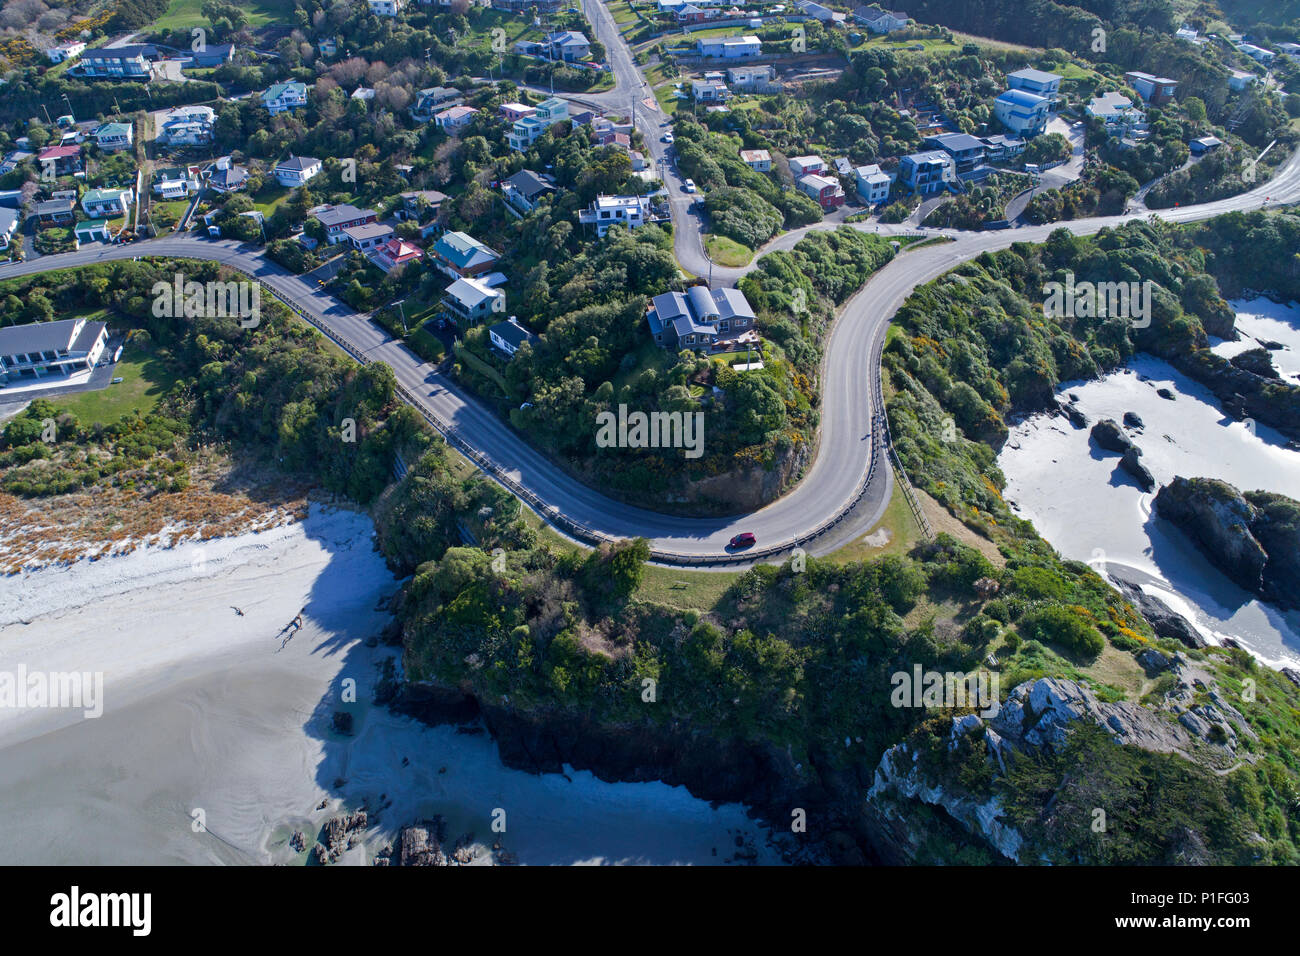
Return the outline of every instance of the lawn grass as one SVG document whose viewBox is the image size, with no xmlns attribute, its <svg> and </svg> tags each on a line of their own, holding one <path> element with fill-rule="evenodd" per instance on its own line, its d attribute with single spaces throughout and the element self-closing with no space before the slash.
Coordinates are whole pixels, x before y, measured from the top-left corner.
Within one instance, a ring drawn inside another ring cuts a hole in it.
<svg viewBox="0 0 1300 956">
<path fill-rule="evenodd" d="M 711 571 L 697 571 L 647 564 L 642 582 L 636 593 L 636 598 L 684 610 L 711 611 L 718 603 L 727 590 L 743 572 Z"/>
<path fill-rule="evenodd" d="M 113 424 L 138 411 L 142 415 L 150 412 L 175 381 L 175 377 L 159 359 L 128 345 L 121 360 L 114 370 L 114 377 L 124 378 L 123 382 L 94 391 L 75 393 L 50 400 L 56 407 L 73 413 L 81 424 Z"/>
<path fill-rule="evenodd" d="M 176 30 L 187 30 L 197 26 L 207 28 L 211 25 L 201 11 L 204 0 L 172 0 L 166 12 L 154 22 L 155 28 L 161 31 Z M 248 16 L 248 26 L 256 28 L 272 23 L 290 23 L 294 10 L 294 0 L 240 0 L 238 6 Z"/>
<path fill-rule="evenodd" d="M 748 247 L 725 236 L 710 234 L 705 237 L 707 252 L 712 261 L 718 265 L 730 267 L 737 267 L 746 265 L 753 259 L 754 251 Z"/>
<path fill-rule="evenodd" d="M 895 482 L 890 501 L 880 521 L 867 533 L 849 542 L 827 556 L 830 560 L 841 564 L 872 560 L 888 555 L 906 553 L 920 536 L 920 532 L 897 482 Z"/>
</svg>

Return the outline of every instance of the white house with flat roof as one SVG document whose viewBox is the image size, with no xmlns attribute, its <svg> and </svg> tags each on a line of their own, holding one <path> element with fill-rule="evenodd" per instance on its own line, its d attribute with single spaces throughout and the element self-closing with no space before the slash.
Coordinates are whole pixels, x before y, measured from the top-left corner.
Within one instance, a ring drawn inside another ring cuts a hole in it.
<svg viewBox="0 0 1300 956">
<path fill-rule="evenodd" d="M 630 229 L 634 229 L 650 221 L 650 200 L 643 196 L 614 196 L 600 195 L 587 209 L 579 210 L 579 222 L 584 225 L 595 225 L 598 237 L 604 237 L 611 226 L 621 224 Z"/>
<path fill-rule="evenodd" d="M 759 56 L 762 52 L 761 41 L 755 34 L 736 37 L 701 38 L 697 42 L 697 54 L 702 57 L 733 59 Z"/>
<path fill-rule="evenodd" d="M 85 317 L 12 326 L 0 328 L 0 385 L 13 386 L 53 377 L 65 377 L 94 368 L 102 355 L 108 339 L 107 326 L 102 322 L 90 322 Z"/>
</svg>

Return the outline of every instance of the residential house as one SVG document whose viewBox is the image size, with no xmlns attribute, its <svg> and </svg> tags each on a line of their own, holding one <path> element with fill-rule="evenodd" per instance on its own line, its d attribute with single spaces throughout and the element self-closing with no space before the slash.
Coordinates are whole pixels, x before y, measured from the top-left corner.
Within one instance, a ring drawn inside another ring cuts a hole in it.
<svg viewBox="0 0 1300 956">
<path fill-rule="evenodd" d="M 134 138 L 134 124 L 129 122 L 109 122 L 101 125 L 94 130 L 94 135 L 98 146 L 101 150 L 112 151 L 126 149 L 132 146 Z"/>
<path fill-rule="evenodd" d="M 588 208 L 579 211 L 579 222 L 584 225 L 595 225 L 598 237 L 604 237 L 611 226 L 621 224 L 632 230 L 651 220 L 651 202 L 646 196 L 615 196 L 599 195 Z"/>
<path fill-rule="evenodd" d="M 261 102 L 272 115 L 307 106 L 307 88 L 304 83 L 296 81 L 278 83 L 273 85 L 260 95 Z"/>
<path fill-rule="evenodd" d="M 523 170 L 501 182 L 501 188 L 507 203 L 519 213 L 524 214 L 535 210 L 542 196 L 554 189 L 553 185 L 534 172 L 527 170 Z"/>
<path fill-rule="evenodd" d="M 819 202 L 823 209 L 828 210 L 836 208 L 845 202 L 845 192 L 838 179 L 814 174 L 807 174 L 797 178 L 796 185 L 799 190 Z"/>
<path fill-rule="evenodd" d="M 108 339 L 107 325 L 102 322 L 90 322 L 85 317 L 8 326 L 0 329 L 0 384 L 10 386 L 28 380 L 32 381 L 57 376 L 68 376 L 93 369 L 105 350 Z"/>
<path fill-rule="evenodd" d="M 1111 91 L 1091 100 L 1085 111 L 1088 116 L 1103 121 L 1108 135 L 1124 137 L 1133 135 L 1145 122 L 1145 114 L 1137 109 L 1130 98 L 1119 92 Z"/>
<path fill-rule="evenodd" d="M 1176 38 L 1189 42 L 1195 41 L 1198 37 L 1198 31 L 1184 24 L 1175 32 Z"/>
<path fill-rule="evenodd" d="M 729 67 L 726 72 L 728 81 L 734 86 L 742 89 L 759 88 L 763 87 L 774 82 L 776 77 L 775 67 L 770 64 L 755 64 L 736 67 Z"/>
<path fill-rule="evenodd" d="M 1189 149 L 1191 153 L 1199 155 L 1209 152 L 1222 146 L 1223 142 L 1215 136 L 1210 135 L 1192 139 L 1189 143 Z"/>
<path fill-rule="evenodd" d="M 156 120 L 159 141 L 172 146 L 198 146 L 211 144 L 216 117 L 215 111 L 209 106 L 182 106 L 159 114 Z"/>
<path fill-rule="evenodd" d="M 684 348 L 720 351 L 747 345 L 757 345 L 760 340 L 754 328 L 755 314 L 747 300 L 739 290 L 732 288 L 711 290 L 704 286 L 693 286 L 685 292 L 668 292 L 653 297 L 647 312 L 647 322 L 654 342 L 674 352 Z"/>
<path fill-rule="evenodd" d="M 551 59 L 572 62 L 586 59 L 590 54 L 590 44 L 584 34 L 572 30 L 550 34 L 547 39 L 548 51 Z"/>
<path fill-rule="evenodd" d="M 405 0 L 366 0 L 370 13 L 378 16 L 395 17 L 399 15 L 405 4 Z"/>
<path fill-rule="evenodd" d="M 712 103 L 723 102 L 731 97 L 731 92 L 724 83 L 719 80 L 712 79 L 698 80 L 691 81 L 692 94 L 695 101 Z"/>
<path fill-rule="evenodd" d="M 0 206 L 0 250 L 8 249 L 11 240 L 17 229 L 19 221 L 19 213 L 15 210 Z"/>
<path fill-rule="evenodd" d="M 208 187 L 219 193 L 229 193 L 243 188 L 248 178 L 248 170 L 244 167 L 233 163 L 229 156 L 219 158 L 204 171 L 203 175 Z"/>
<path fill-rule="evenodd" d="M 1124 74 L 1125 79 L 1145 102 L 1152 105 L 1160 105 L 1174 98 L 1178 81 L 1167 77 L 1158 77 L 1141 71 L 1131 71 Z"/>
<path fill-rule="evenodd" d="M 461 105 L 452 107 L 436 114 L 434 118 L 436 125 L 450 135 L 455 135 L 470 124 L 479 111 L 475 108 Z"/>
<path fill-rule="evenodd" d="M 1271 65 L 1276 55 L 1274 52 L 1250 43 L 1243 43 L 1238 46 L 1239 50 L 1258 62 L 1265 66 Z"/>
<path fill-rule="evenodd" d="M 215 68 L 232 61 L 235 48 L 233 44 L 206 44 L 203 49 L 190 51 L 188 66 L 194 68 Z"/>
<path fill-rule="evenodd" d="M 761 40 L 755 34 L 737 37 L 700 38 L 697 42 L 697 55 L 701 57 L 733 59 L 761 56 L 762 51 Z"/>
<path fill-rule="evenodd" d="M 812 155 L 789 158 L 788 165 L 791 172 L 796 178 L 807 174 L 821 174 L 826 172 L 826 163 L 818 156 Z"/>
<path fill-rule="evenodd" d="M 825 23 L 843 22 L 846 18 L 843 13 L 838 13 L 812 0 L 794 0 L 794 6 L 807 16 Z"/>
<path fill-rule="evenodd" d="M 889 197 L 894 178 L 883 171 L 877 163 L 858 167 L 854 172 L 857 192 L 864 203 L 874 206 L 886 202 Z"/>
<path fill-rule="evenodd" d="M 506 120 L 512 123 L 521 119 L 532 116 L 536 113 L 536 108 L 519 103 L 506 103 L 500 105 L 499 110 Z"/>
<path fill-rule="evenodd" d="M 107 220 L 100 218 L 94 218 L 77 223 L 74 228 L 74 237 L 78 243 L 93 242 L 111 242 L 113 234 Z"/>
<path fill-rule="evenodd" d="M 35 153 L 25 150 L 15 149 L 6 154 L 2 161 L 0 161 L 0 175 L 10 172 L 21 164 L 32 160 L 36 157 Z"/>
<path fill-rule="evenodd" d="M 946 152 L 953 160 L 957 176 L 964 179 L 975 179 L 984 177 L 989 171 L 985 163 L 984 144 L 976 137 L 963 133 L 948 133 L 924 138 L 923 145 Z"/>
<path fill-rule="evenodd" d="M 907 26 L 910 18 L 904 11 L 887 11 L 875 4 L 856 7 L 853 13 L 853 18 L 866 27 L 871 33 L 886 34 L 902 29 Z"/>
<path fill-rule="evenodd" d="M 712 12 L 707 11 L 692 3 L 688 3 L 677 6 L 673 16 L 678 23 L 699 23 L 709 18 Z"/>
<path fill-rule="evenodd" d="M 200 187 L 199 167 L 195 166 L 171 168 L 172 167 L 155 170 L 153 180 L 153 191 L 166 201 L 184 198 L 196 193 Z"/>
<path fill-rule="evenodd" d="M 152 45 L 133 44 L 115 47 L 102 47 L 82 51 L 79 63 L 69 71 L 86 78 L 129 79 L 148 80 L 152 74 L 152 62 L 161 58 L 161 53 Z"/>
<path fill-rule="evenodd" d="M 999 162 L 1004 161 L 1020 154 L 1025 149 L 1025 143 L 1023 139 L 1010 137 L 1003 134 L 995 134 L 990 136 L 978 137 L 985 148 L 985 158 L 991 162 Z"/>
<path fill-rule="evenodd" d="M 350 227 L 343 230 L 344 237 L 356 251 L 365 252 L 383 245 L 393 236 L 393 228 L 385 224 L 374 222 L 370 222 Z"/>
<path fill-rule="evenodd" d="M 740 159 L 750 168 L 759 172 L 768 172 L 771 168 L 771 156 L 768 150 L 756 149 L 754 150 L 740 150 Z"/>
<path fill-rule="evenodd" d="M 445 194 L 435 190 L 420 190 L 401 193 L 402 207 L 395 212 L 396 218 L 416 221 L 420 226 L 420 238 L 427 238 L 440 230 L 437 219 L 442 203 L 448 198 Z"/>
<path fill-rule="evenodd" d="M 417 262 L 423 257 L 423 251 L 419 246 L 396 237 L 391 237 L 371 254 L 371 260 L 387 274 L 395 269 L 413 262 Z"/>
<path fill-rule="evenodd" d="M 1001 94 L 994 102 L 995 117 L 1008 129 L 1022 138 L 1032 138 L 1045 130 L 1050 115 L 1050 102 L 1047 98 L 1022 90 L 1012 89 Z"/>
<path fill-rule="evenodd" d="M 503 290 L 492 288 L 481 280 L 473 277 L 458 277 L 446 288 L 440 301 L 444 314 L 461 324 L 472 325 L 493 314 L 503 312 L 505 308 L 505 295 Z"/>
<path fill-rule="evenodd" d="M 508 356 L 513 356 L 524 343 L 533 343 L 539 340 L 537 336 L 529 332 L 518 323 L 513 315 L 509 320 L 495 324 L 489 328 L 489 338 L 492 345 L 500 350 Z"/>
<path fill-rule="evenodd" d="M 531 146 L 550 126 L 559 121 L 569 119 L 568 103 L 553 96 L 536 105 L 534 114 L 516 121 L 507 137 L 509 147 L 513 150 L 521 152 L 527 151 Z"/>
<path fill-rule="evenodd" d="M 52 199 L 37 203 L 35 209 L 38 222 L 42 224 L 55 224 L 69 222 L 75 220 L 75 204 L 71 198 L 63 197 Z"/>
<path fill-rule="evenodd" d="M 955 164 L 951 156 L 943 150 L 932 150 L 903 156 L 900 160 L 897 180 L 914 194 L 923 195 L 931 195 L 944 191 L 956 178 Z"/>
<path fill-rule="evenodd" d="M 1044 98 L 1049 101 L 1049 109 L 1054 109 L 1059 98 L 1062 77 L 1056 74 L 1031 68 L 1026 68 L 1008 74 L 1008 84 L 1011 90 L 1021 90 Z"/>
<path fill-rule="evenodd" d="M 67 175 L 75 173 L 82 169 L 81 156 L 81 146 L 71 144 L 45 147 L 36 155 L 37 163 L 41 170 L 43 177 L 51 169 L 55 175 Z"/>
<path fill-rule="evenodd" d="M 476 239 L 463 232 L 448 232 L 441 235 L 430 251 L 431 257 L 439 270 L 452 277 L 468 277 L 480 275 L 488 271 L 499 258 L 498 254 Z"/>
<path fill-rule="evenodd" d="M 1300 57 L 1300 43 L 1286 42 L 1276 44 L 1278 52 L 1289 57 Z"/>
<path fill-rule="evenodd" d="M 45 51 L 47 57 L 51 63 L 55 64 L 76 59 L 86 49 L 87 43 L 80 41 L 74 41 L 61 44 Z"/>
<path fill-rule="evenodd" d="M 350 204 L 319 206 L 310 211 L 311 217 L 320 223 L 325 233 L 326 242 L 332 245 L 346 241 L 349 237 L 344 233 L 349 228 L 377 222 L 377 212 L 372 209 L 360 209 Z"/>
<path fill-rule="evenodd" d="M 115 218 L 126 215 L 134 199 L 133 189 L 128 188 L 105 188 L 88 190 L 81 200 L 82 211 L 92 218 L 102 217 Z"/>
<path fill-rule="evenodd" d="M 415 103 L 411 109 L 412 116 L 419 122 L 429 122 L 437 112 L 455 106 L 464 105 L 464 96 L 459 89 L 448 87 L 438 86 L 420 90 L 417 95 Z"/>
<path fill-rule="evenodd" d="M 375 93 L 374 89 L 359 86 L 351 95 L 350 99 L 358 101 L 367 106 L 374 99 Z"/>
<path fill-rule="evenodd" d="M 1256 74 L 1250 72 L 1233 69 L 1229 69 L 1229 78 L 1228 83 L 1230 91 L 1235 92 L 1240 92 L 1244 90 L 1258 82 L 1259 78 Z"/>
<path fill-rule="evenodd" d="M 540 13 L 555 13 L 564 7 L 571 5 L 571 0 L 491 0 L 491 8 L 518 13 L 536 11 Z M 442 0 L 438 3 L 445 5 Z M 422 3 L 428 0 L 421 0 Z"/>
<path fill-rule="evenodd" d="M 321 160 L 311 157 L 295 156 L 291 154 L 289 158 L 276 166 L 274 171 L 277 181 L 283 186 L 293 188 L 302 186 L 322 171 L 323 165 Z"/>
<path fill-rule="evenodd" d="M 522 40 L 517 42 L 513 45 L 512 49 L 515 54 L 523 56 L 534 56 L 539 57 L 545 55 L 547 48 L 545 44 L 539 41 Z"/>
<path fill-rule="evenodd" d="M 326 57 L 331 57 L 337 55 L 337 44 L 334 38 L 326 38 L 318 41 L 318 49 L 321 56 Z"/>
</svg>

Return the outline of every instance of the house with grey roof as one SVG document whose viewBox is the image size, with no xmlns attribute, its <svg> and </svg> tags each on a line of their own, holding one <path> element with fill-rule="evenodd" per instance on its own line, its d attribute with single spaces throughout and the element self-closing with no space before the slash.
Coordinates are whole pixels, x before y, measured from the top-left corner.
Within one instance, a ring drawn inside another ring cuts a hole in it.
<svg viewBox="0 0 1300 956">
<path fill-rule="evenodd" d="M 529 170 L 522 170 L 502 182 L 501 188 L 507 203 L 517 211 L 525 214 L 535 209 L 543 195 L 554 190 L 554 186 L 540 175 Z"/>
<path fill-rule="evenodd" d="M 657 344 L 668 349 L 702 349 L 712 351 L 728 351 L 749 345 L 756 345 L 761 341 L 754 327 L 756 315 L 742 292 L 733 288 L 711 290 L 705 286 L 693 286 L 685 292 L 666 292 L 654 297 L 647 312 L 647 322 L 652 336 Z"/>
<path fill-rule="evenodd" d="M 39 322 L 0 328 L 0 386 L 10 387 L 53 377 L 66 377 L 94 368 L 102 355 L 108 339 L 106 323 L 77 318 L 46 322 Z"/>
</svg>

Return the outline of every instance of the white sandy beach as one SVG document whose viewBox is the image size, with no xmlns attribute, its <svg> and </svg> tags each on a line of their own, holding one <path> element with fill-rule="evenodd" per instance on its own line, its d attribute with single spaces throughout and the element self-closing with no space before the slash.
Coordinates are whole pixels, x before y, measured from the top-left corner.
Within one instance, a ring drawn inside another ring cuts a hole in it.
<svg viewBox="0 0 1300 956">
<path fill-rule="evenodd" d="M 437 814 L 446 818 L 448 843 L 473 833 L 477 862 L 489 862 L 494 840 L 525 864 L 616 863 L 721 863 L 731 859 L 737 834 L 766 862 L 778 862 L 765 834 L 737 805 L 712 808 L 681 789 L 659 784 L 606 784 L 583 772 L 536 776 L 503 767 L 491 739 L 423 725 L 369 704 L 378 662 L 396 652 L 362 643 L 382 630 L 389 617 L 375 606 L 398 586 L 372 546 L 372 526 L 362 515 L 313 507 L 307 521 L 254 534 L 163 548 L 0 579 L 0 671 L 103 671 L 104 715 L 88 720 L 79 710 L 0 708 L 0 828 L 5 834 L 0 863 L 107 864 L 302 862 L 286 841 L 295 828 L 312 840 L 327 818 L 365 804 L 379 818 L 341 862 L 366 864 L 403 824 Z M 337 736 L 328 728 L 346 678 L 357 682 L 353 736 Z M 492 813 L 506 811 L 506 833 L 491 833 Z M 302 630 L 280 635 L 302 609 Z M 206 831 L 191 825 L 195 810 L 203 812 Z"/>
<path fill-rule="evenodd" d="M 1119 456 L 1090 445 L 1088 428 L 1076 429 L 1060 416 L 1036 416 L 1014 427 L 997 462 L 1008 479 L 1005 497 L 1064 557 L 1091 562 L 1101 571 L 1105 564 L 1126 566 L 1146 580 L 1144 587 L 1189 618 L 1212 642 L 1233 636 L 1272 666 L 1300 663 L 1300 615 L 1261 602 L 1226 579 L 1177 530 L 1152 516 L 1153 493 L 1145 493 L 1118 466 Z M 1139 432 L 1129 431 L 1159 487 L 1176 476 L 1221 478 L 1243 490 L 1269 490 L 1300 499 L 1300 453 L 1287 450 L 1283 436 L 1261 424 L 1253 430 L 1226 417 L 1209 391 L 1161 361 L 1142 354 L 1125 369 L 1093 382 L 1068 382 L 1059 390 L 1062 401 L 1071 392 L 1091 425 L 1105 417 L 1119 422 L 1126 411 L 1138 413 L 1146 427 Z M 1265 338 L 1280 340 L 1300 354 L 1300 318 L 1295 311 L 1260 300 L 1232 304 L 1246 317 L 1242 324 Z M 1169 387 L 1178 397 L 1172 402 L 1156 395 L 1158 388 Z M 1227 353 L 1255 346 L 1255 342 L 1228 343 Z M 1290 358 L 1287 352 L 1274 352 L 1279 371 Z"/>
</svg>

